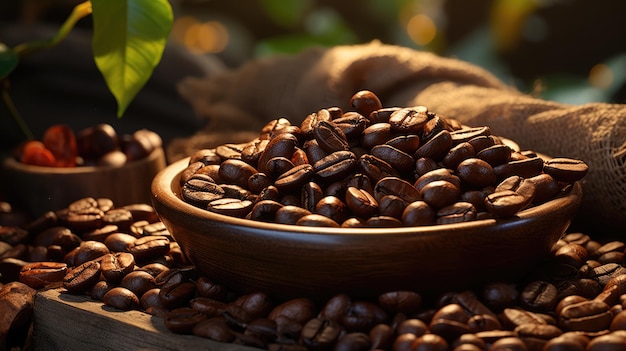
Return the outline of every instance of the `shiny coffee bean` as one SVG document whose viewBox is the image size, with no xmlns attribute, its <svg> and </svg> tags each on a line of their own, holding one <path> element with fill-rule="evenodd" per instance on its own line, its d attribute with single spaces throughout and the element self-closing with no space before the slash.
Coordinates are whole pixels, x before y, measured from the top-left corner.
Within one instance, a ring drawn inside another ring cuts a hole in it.
<svg viewBox="0 0 626 351">
<path fill-rule="evenodd" d="M 101 257 L 100 262 L 103 277 L 108 281 L 114 283 L 120 283 L 125 276 L 133 271 L 135 267 L 135 260 L 132 254 L 124 252 L 119 252 L 115 253 L 110 253 Z"/>
<path fill-rule="evenodd" d="M 63 279 L 63 287 L 73 293 L 78 293 L 87 291 L 93 287 L 100 279 L 101 273 L 101 266 L 99 262 L 94 260 L 86 262 L 78 266 L 69 269 Z"/>
<path fill-rule="evenodd" d="M 67 273 L 67 264 L 56 262 L 33 262 L 22 267 L 19 273 L 19 281 L 34 289 L 39 289 L 49 284 L 62 281 Z"/>
</svg>

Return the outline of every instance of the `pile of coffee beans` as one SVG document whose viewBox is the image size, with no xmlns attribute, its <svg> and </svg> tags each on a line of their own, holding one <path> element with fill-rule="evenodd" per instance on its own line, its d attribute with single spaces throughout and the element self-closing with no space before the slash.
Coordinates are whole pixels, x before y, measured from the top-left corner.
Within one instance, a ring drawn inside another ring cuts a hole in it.
<svg viewBox="0 0 626 351">
<path fill-rule="evenodd" d="M 473 290 L 447 292 L 436 296 L 421 295 L 419 291 L 389 291 L 369 300 L 338 294 L 325 301 L 316 301 L 304 296 L 288 300 L 277 300 L 262 292 L 241 294 L 202 274 L 186 260 L 180 249 L 151 206 L 142 204 L 117 207 L 108 199 L 84 198 L 61 210 L 47 213 L 31 222 L 18 225 L 0 224 L 0 340 L 7 349 L 19 347 L 19 338 L 28 336 L 29 318 L 33 312 L 33 297 L 37 290 L 52 288 L 64 289 L 70 293 L 85 295 L 119 310 L 139 310 L 161 318 L 171 333 L 193 335 L 219 342 L 244 345 L 271 350 L 439 350 L 472 351 L 480 350 L 561 351 L 566 350 L 597 351 L 626 349 L 626 270 L 624 256 L 626 245 L 623 241 L 596 241 L 584 233 L 572 232 L 561 237 L 547 261 L 517 283 L 493 282 Z"/>
<path fill-rule="evenodd" d="M 212 149 L 201 150 L 190 156 L 188 167 L 181 173 L 182 198 L 188 203 L 215 213 L 261 221 L 309 226 L 350 227 L 392 227 L 458 223 L 477 219 L 513 216 L 523 209 L 546 202 L 569 190 L 572 184 L 585 176 L 589 168 L 583 161 L 566 158 L 556 158 L 545 160 L 534 152 L 517 150 L 512 142 L 492 134 L 489 127 L 467 127 L 420 106 L 384 108 L 376 95 L 369 91 L 360 91 L 351 98 L 350 103 L 354 110 L 345 112 L 337 107 L 326 108 L 307 116 L 300 125 L 294 125 L 287 119 L 281 118 L 271 121 L 262 129 L 258 138 L 243 144 L 225 144 Z"/>
<path fill-rule="evenodd" d="M 129 162 L 145 158 L 155 150 L 162 146 L 162 140 L 158 134 L 145 128 L 130 134 L 119 135 L 111 125 L 103 123 L 81 130 L 77 133 L 67 125 L 61 124 L 53 125 L 47 128 L 40 140 L 30 140 L 18 146 L 14 151 L 14 157 L 23 164 L 50 167 L 100 166 L 121 166 Z"/>
</svg>

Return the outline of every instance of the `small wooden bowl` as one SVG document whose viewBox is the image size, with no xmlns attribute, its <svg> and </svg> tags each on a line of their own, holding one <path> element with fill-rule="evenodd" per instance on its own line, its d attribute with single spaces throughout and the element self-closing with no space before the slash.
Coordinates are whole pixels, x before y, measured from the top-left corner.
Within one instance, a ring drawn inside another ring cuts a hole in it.
<svg viewBox="0 0 626 351">
<path fill-rule="evenodd" d="M 151 203 L 151 183 L 154 176 L 167 165 L 163 148 L 159 148 L 143 159 L 126 163 L 123 167 L 103 166 L 86 166 L 67 168 L 47 167 L 28 165 L 19 162 L 9 155 L 2 162 L 2 171 L 0 188 L 11 203 L 34 216 L 38 216 L 48 211 L 66 208 L 71 202 L 86 197 L 102 197 L 111 199 L 117 207 L 135 203 Z"/>
<path fill-rule="evenodd" d="M 180 198 L 179 175 L 188 163 L 187 158 L 170 165 L 157 175 L 152 184 L 153 206 L 190 261 L 205 275 L 241 293 L 261 291 L 280 299 L 307 297 L 317 300 L 323 300 L 337 293 L 346 293 L 352 296 L 374 297 L 383 292 L 408 289 L 424 294 L 471 288 L 490 281 L 514 281 L 519 279 L 550 253 L 552 247 L 564 233 L 581 202 L 582 194 L 581 186 L 577 183 L 565 194 L 544 204 L 520 212 L 514 219 L 480 220 L 458 224 L 415 227 L 385 228 L 320 228 L 273 224 L 219 215 L 190 205 Z"/>
</svg>

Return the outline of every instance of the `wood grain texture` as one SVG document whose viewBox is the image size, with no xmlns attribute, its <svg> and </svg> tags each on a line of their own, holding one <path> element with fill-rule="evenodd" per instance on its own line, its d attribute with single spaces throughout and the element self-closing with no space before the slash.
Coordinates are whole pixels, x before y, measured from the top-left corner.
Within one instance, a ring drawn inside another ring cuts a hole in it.
<svg viewBox="0 0 626 351">
<path fill-rule="evenodd" d="M 120 351 L 125 350 L 208 350 L 223 351 L 246 350 L 253 351 L 258 349 L 232 344 L 220 343 L 190 335 L 182 335 L 174 334 L 165 327 L 161 318 L 149 315 L 139 311 L 120 311 L 106 306 L 100 302 L 92 300 L 88 296 L 68 294 L 63 288 L 40 291 L 35 298 L 35 308 L 33 330 L 33 344 L 36 351 L 52 351 L 61 350 L 65 351 L 104 350 Z"/>
</svg>

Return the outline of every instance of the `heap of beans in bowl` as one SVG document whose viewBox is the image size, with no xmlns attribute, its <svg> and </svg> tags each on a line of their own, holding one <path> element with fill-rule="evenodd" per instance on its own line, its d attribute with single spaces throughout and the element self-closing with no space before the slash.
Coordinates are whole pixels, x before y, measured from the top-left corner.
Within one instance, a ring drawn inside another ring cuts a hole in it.
<svg viewBox="0 0 626 351">
<path fill-rule="evenodd" d="M 202 149 L 190 156 L 188 166 L 181 174 L 181 197 L 189 204 L 215 213 L 259 221 L 308 226 L 343 227 L 391 227 L 448 224 L 488 218 L 508 218 L 525 209 L 548 201 L 567 191 L 588 172 L 588 167 L 583 161 L 564 157 L 546 158 L 532 151 L 521 151 L 516 143 L 493 134 L 488 126 L 470 127 L 430 110 L 426 106 L 384 107 L 375 93 L 363 89 L 350 98 L 351 111 L 344 111 L 338 107 L 324 108 L 305 117 L 301 123 L 293 124 L 286 118 L 278 118 L 267 123 L 256 139 L 242 144 L 224 144 L 212 149 Z"/>
</svg>

